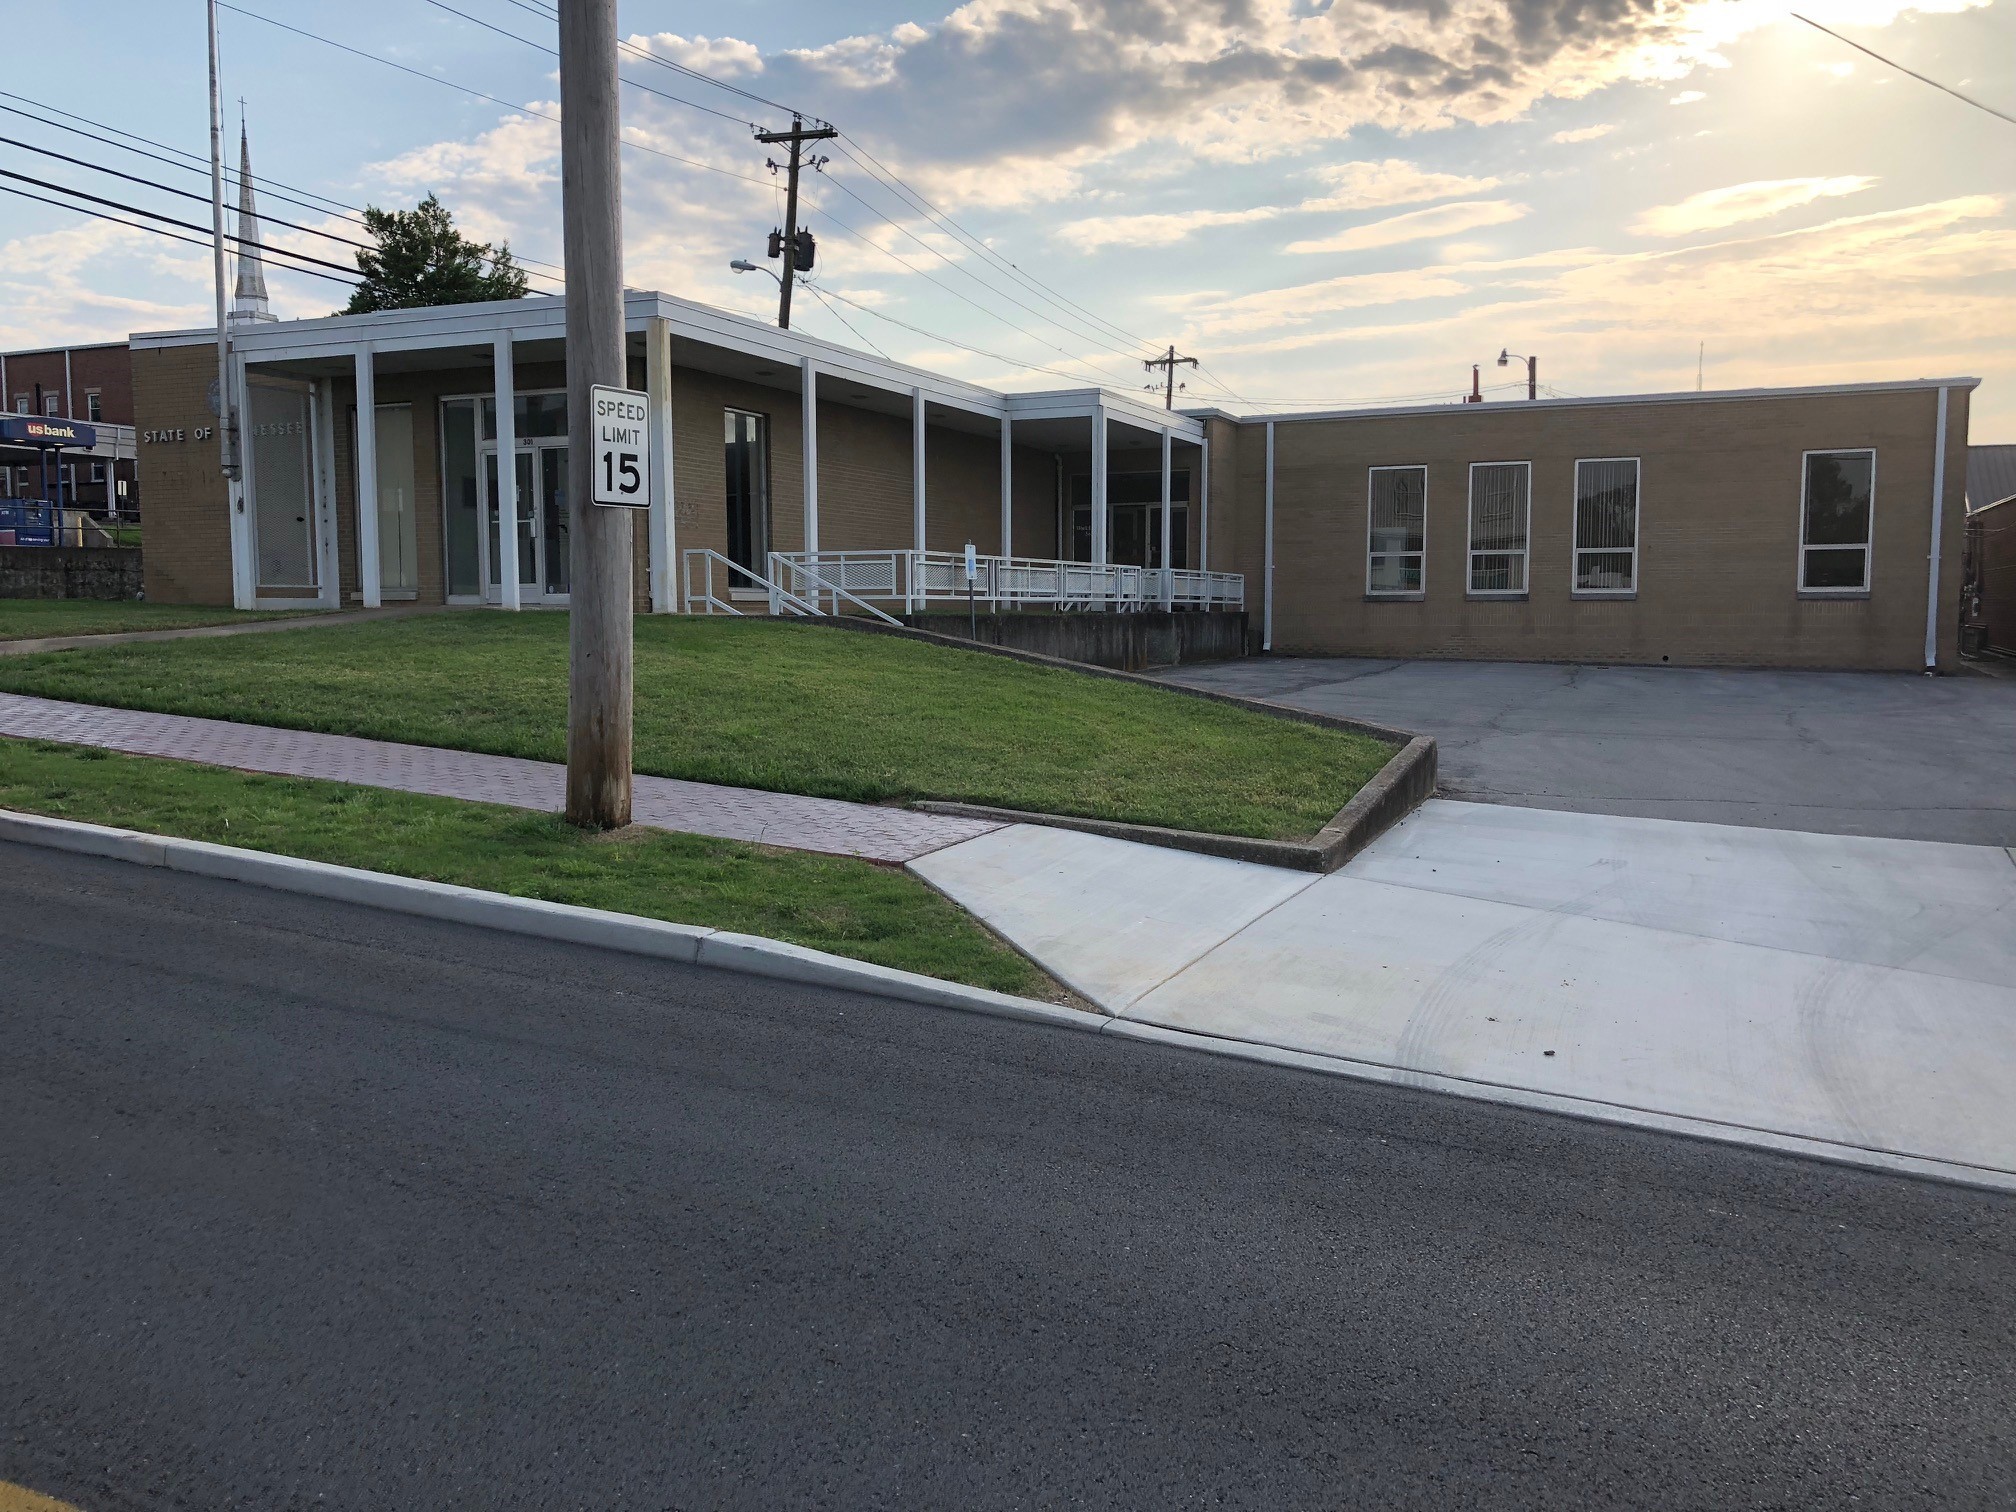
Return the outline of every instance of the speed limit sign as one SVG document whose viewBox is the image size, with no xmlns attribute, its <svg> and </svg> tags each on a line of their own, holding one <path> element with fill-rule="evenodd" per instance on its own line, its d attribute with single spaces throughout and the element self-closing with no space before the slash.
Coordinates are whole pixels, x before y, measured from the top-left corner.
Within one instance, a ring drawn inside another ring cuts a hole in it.
<svg viewBox="0 0 2016 1512">
<path fill-rule="evenodd" d="M 591 388 L 591 419 L 593 430 L 592 499 L 595 504 L 643 509 L 649 507 L 649 466 L 648 394 L 617 387 L 595 386 Z"/>
</svg>

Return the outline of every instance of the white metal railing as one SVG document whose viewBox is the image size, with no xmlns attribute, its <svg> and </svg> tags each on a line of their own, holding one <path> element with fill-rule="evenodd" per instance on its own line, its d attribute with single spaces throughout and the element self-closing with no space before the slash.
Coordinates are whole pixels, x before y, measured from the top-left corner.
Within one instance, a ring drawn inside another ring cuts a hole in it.
<svg viewBox="0 0 2016 1512">
<path fill-rule="evenodd" d="M 978 556 L 970 597 L 993 608 L 1039 606 L 1076 610 L 1201 609 L 1239 610 L 1244 608 L 1244 575 L 1017 557 Z M 816 605 L 837 613 L 842 602 L 879 614 L 869 601 L 901 606 L 905 612 L 917 613 L 932 604 L 965 603 L 970 596 L 963 552 L 892 550 L 770 553 L 771 576 Z"/>
<path fill-rule="evenodd" d="M 762 593 L 767 613 L 815 616 L 824 612 L 817 606 L 762 575 L 743 567 L 721 553 L 708 548 L 690 548 L 683 553 L 685 601 L 689 612 L 744 614 L 730 599 L 738 585 Z M 700 584 L 695 583 L 696 563 L 700 569 Z M 717 585 L 717 567 L 721 577 Z"/>
</svg>

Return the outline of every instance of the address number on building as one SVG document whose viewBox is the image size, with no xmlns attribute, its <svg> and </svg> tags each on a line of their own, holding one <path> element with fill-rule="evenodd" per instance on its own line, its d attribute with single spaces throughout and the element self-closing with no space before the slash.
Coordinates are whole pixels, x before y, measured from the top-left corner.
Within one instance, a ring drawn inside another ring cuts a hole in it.
<svg viewBox="0 0 2016 1512">
<path fill-rule="evenodd" d="M 592 500 L 595 504 L 643 509 L 649 507 L 649 459 L 648 396 L 643 392 L 614 387 L 596 386 L 591 388 L 591 417 L 594 441 Z"/>
</svg>

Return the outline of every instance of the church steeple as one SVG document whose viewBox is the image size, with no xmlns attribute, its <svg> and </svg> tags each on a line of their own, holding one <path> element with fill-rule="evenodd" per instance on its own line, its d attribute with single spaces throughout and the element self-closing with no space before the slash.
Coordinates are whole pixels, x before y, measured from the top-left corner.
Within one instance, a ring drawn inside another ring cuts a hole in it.
<svg viewBox="0 0 2016 1512">
<path fill-rule="evenodd" d="M 249 152 L 249 140 L 241 118 L 241 154 L 237 237 L 237 281 L 230 317 L 233 324 L 272 321 L 277 318 L 270 310 L 265 282 Z"/>
</svg>

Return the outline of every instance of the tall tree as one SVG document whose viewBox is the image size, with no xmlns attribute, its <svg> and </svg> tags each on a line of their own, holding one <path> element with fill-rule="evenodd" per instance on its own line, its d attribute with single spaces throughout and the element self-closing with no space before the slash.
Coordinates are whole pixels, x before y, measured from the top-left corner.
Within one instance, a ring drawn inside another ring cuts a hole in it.
<svg viewBox="0 0 2016 1512">
<path fill-rule="evenodd" d="M 378 249 L 357 251 L 355 258 L 363 279 L 344 310 L 347 314 L 526 297 L 528 290 L 527 275 L 514 262 L 507 243 L 496 245 L 473 241 L 456 230 L 451 213 L 432 193 L 412 211 L 365 209 L 362 217 Z"/>
</svg>

